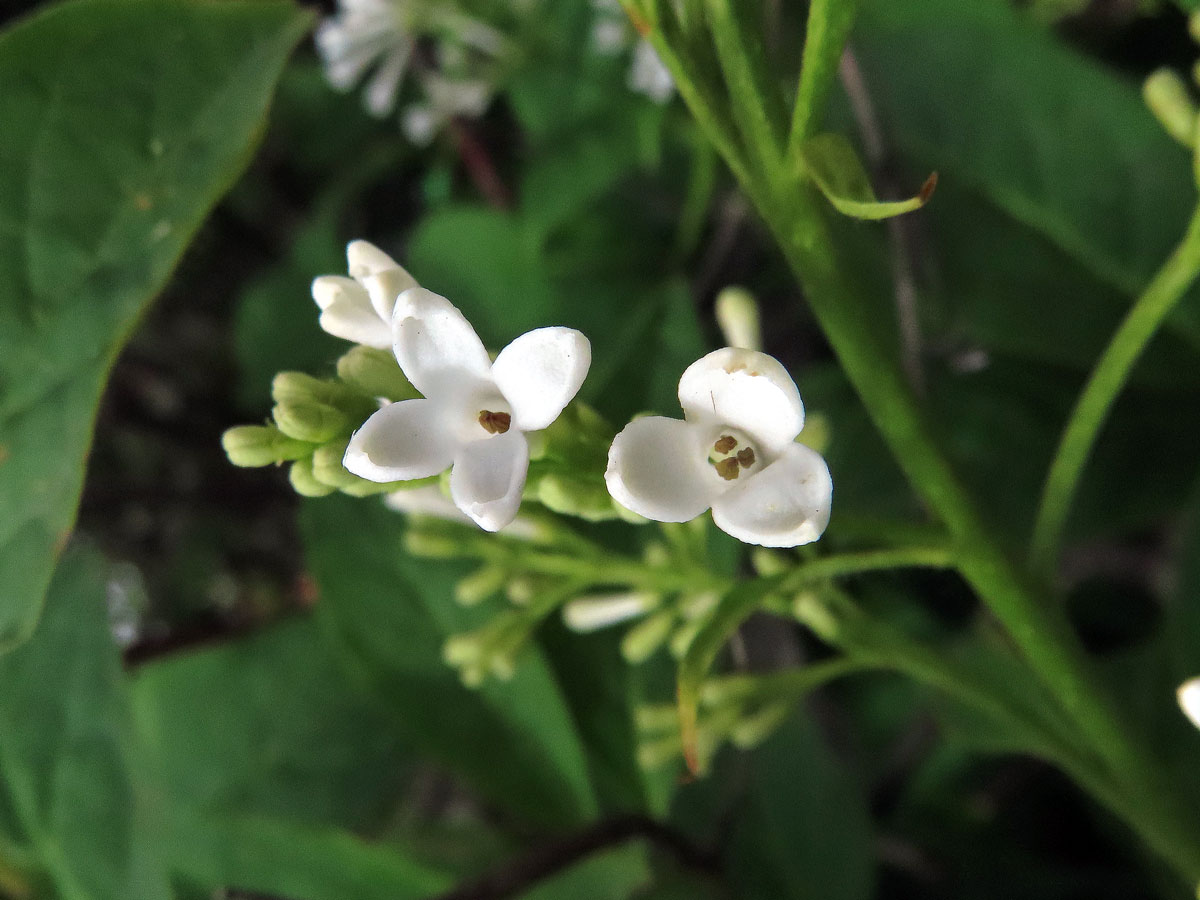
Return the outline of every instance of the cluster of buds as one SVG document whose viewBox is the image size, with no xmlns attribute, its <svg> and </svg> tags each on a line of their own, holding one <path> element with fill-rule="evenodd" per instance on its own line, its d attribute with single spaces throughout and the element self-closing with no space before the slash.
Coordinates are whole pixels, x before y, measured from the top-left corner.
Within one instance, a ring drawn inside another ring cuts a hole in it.
<svg viewBox="0 0 1200 900">
<path fill-rule="evenodd" d="M 338 491 L 354 496 L 366 496 L 420 486 L 410 482 L 378 483 L 354 476 L 341 463 L 351 436 L 366 417 L 378 410 L 380 401 L 391 402 L 412 398 L 417 394 L 389 354 L 366 346 L 356 346 L 337 361 L 337 378 L 321 379 L 299 372 L 280 372 L 272 382 L 273 410 L 269 424 L 237 426 L 225 432 L 221 442 L 231 462 L 241 467 L 262 467 L 290 463 L 289 478 L 296 492 L 304 496 L 319 497 Z"/>
<path fill-rule="evenodd" d="M 1143 93 L 1146 104 L 1169 136 L 1184 146 L 1195 151 L 1198 147 L 1198 132 L 1200 128 L 1200 112 L 1192 98 L 1190 89 L 1186 81 L 1172 69 L 1164 68 L 1153 72 L 1144 82 Z M 1189 29 L 1194 40 L 1200 43 L 1200 11 L 1189 19 Z M 1192 80 L 1200 86 L 1200 62 L 1192 70 Z"/>
</svg>

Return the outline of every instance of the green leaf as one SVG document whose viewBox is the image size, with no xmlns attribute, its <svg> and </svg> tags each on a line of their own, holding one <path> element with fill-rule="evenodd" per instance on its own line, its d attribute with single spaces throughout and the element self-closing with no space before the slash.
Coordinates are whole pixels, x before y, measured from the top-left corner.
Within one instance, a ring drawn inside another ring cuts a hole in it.
<svg viewBox="0 0 1200 900">
<path fill-rule="evenodd" d="M 246 164 L 284 61 L 312 18 L 284 2 L 199 3 L 167 0 L 64 3 L 21 23 L 0 37 L 0 122 L 0 344 L 0 508 L 11 511 L 0 526 L 0 647 L 21 640 L 33 630 L 56 557 L 74 518 L 94 416 L 108 369 L 144 306 L 162 287 L 201 220 Z"/>
<path fill-rule="evenodd" d="M 187 834 L 176 837 L 188 845 L 186 861 L 177 872 L 191 883 L 205 886 L 207 896 L 216 888 L 234 887 L 240 890 L 300 900 L 412 900 L 439 894 L 451 885 L 448 876 L 416 861 L 392 846 L 367 841 L 348 832 L 257 817 L 223 819 L 214 817 L 198 822 Z"/>
<path fill-rule="evenodd" d="M 873 895 L 874 855 L 871 821 L 863 788 L 832 754 L 812 719 L 799 712 L 746 760 L 746 792 L 734 824 L 727 852 L 729 864 L 739 886 L 738 896 L 753 900 L 866 900 Z"/>
<path fill-rule="evenodd" d="M 645 846 L 633 844 L 610 849 L 589 855 L 566 870 L 518 895 L 521 900 L 625 900 L 634 897 L 651 895 L 643 893 L 653 881 Z"/>
<path fill-rule="evenodd" d="M 316 613 L 347 662 L 389 705 L 396 727 L 424 751 L 468 781 L 485 796 L 528 821 L 557 826 L 585 820 L 597 810 L 584 751 L 560 691 L 539 652 L 527 651 L 511 681 L 487 683 L 477 691 L 464 688 L 440 654 L 445 637 L 477 626 L 486 610 L 461 608 L 453 601 L 453 585 L 467 571 L 459 565 L 412 558 L 402 549 L 403 518 L 375 501 L 331 497 L 305 503 L 302 524 L 308 559 L 321 594 Z"/>
<path fill-rule="evenodd" d="M 12 837 L 30 849 L 61 900 L 166 900 L 169 896 L 165 865 L 156 855 L 157 814 L 151 796 L 135 778 L 141 761 L 132 744 L 133 733 L 117 650 L 111 639 L 106 615 L 105 564 L 93 553 L 76 550 L 66 554 L 48 590 L 44 620 L 34 639 L 0 659 L 0 789 L 22 832 Z"/>
<path fill-rule="evenodd" d="M 393 810 L 407 767 L 404 747 L 383 705 L 349 678 L 312 621 L 306 618 L 280 624 L 254 636 L 217 647 L 176 655 L 139 667 L 131 683 L 134 707 L 141 735 L 154 755 L 160 776 L 175 803 L 191 809 L 238 816 L 272 816 L 283 819 L 351 828 L 379 827 Z"/>
<path fill-rule="evenodd" d="M 867 220 L 879 220 L 893 217 L 920 209 L 929 199 L 937 185 L 936 173 L 928 178 L 917 195 L 906 200 L 883 202 L 879 201 L 855 150 L 846 138 L 839 134 L 831 133 L 813 137 L 802 145 L 801 154 L 806 170 L 828 201 L 840 212 L 847 216 Z"/>
<path fill-rule="evenodd" d="M 1102 69 L 1000 0 L 959 3 L 952 0 L 871 0 L 865 3 L 856 32 L 856 49 L 870 93 L 892 146 L 917 167 L 938 169 L 944 181 L 962 183 L 1017 223 L 1040 234 L 1102 282 L 1130 297 L 1139 291 L 1177 243 L 1196 197 L 1187 154 L 1166 136 L 1143 105 L 1136 85 Z M 1186 303 L 1171 317 L 1172 327 L 1200 347 L 1200 309 Z"/>
</svg>

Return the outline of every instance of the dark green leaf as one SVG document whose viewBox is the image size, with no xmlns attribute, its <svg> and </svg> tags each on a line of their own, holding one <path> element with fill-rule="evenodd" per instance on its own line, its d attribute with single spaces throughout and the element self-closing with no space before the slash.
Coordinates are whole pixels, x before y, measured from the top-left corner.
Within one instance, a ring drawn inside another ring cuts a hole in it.
<svg viewBox="0 0 1200 900">
<path fill-rule="evenodd" d="M 158 811 L 150 794 L 134 777 L 142 761 L 133 747 L 131 723 L 117 650 L 111 639 L 106 612 L 105 564 L 91 552 L 73 551 L 65 556 L 48 590 L 44 621 L 35 638 L 0 659 L 0 787 L 22 833 L 12 837 L 29 848 L 62 900 L 166 900 L 169 896 L 165 866 L 156 843 Z"/>
<path fill-rule="evenodd" d="M 305 504 L 303 528 L 309 561 L 321 592 L 317 613 L 352 667 L 389 703 L 397 728 L 438 761 L 463 777 L 490 799 L 529 821 L 558 825 L 585 820 L 597 809 L 584 752 L 560 691 L 538 651 L 526 652 L 512 680 L 469 690 L 460 684 L 456 672 L 441 660 L 443 639 L 479 624 L 481 611 L 457 607 L 452 596 L 455 580 L 466 573 L 461 566 L 410 557 L 402 548 L 403 519 L 374 500 L 331 497 Z"/>
<path fill-rule="evenodd" d="M 74 518 L 93 418 L 108 368 L 144 306 L 162 286 L 199 223 L 246 162 L 284 61 L 311 19 L 285 2 L 185 3 L 163 0 L 115 0 L 106 3 L 74 2 L 52 8 L 0 36 L 0 122 L 0 317 L 0 507 L 10 511 L 0 528 L 0 646 L 20 640 L 32 630 L 57 554 Z"/>
</svg>

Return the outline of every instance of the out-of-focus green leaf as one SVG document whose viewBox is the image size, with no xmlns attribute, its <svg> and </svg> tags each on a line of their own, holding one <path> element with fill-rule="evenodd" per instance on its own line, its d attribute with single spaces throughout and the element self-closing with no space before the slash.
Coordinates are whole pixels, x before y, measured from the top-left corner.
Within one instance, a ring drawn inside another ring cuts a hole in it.
<svg viewBox="0 0 1200 900">
<path fill-rule="evenodd" d="M 827 200 L 843 215 L 864 220 L 878 220 L 890 218 L 920 209 L 928 200 L 936 186 L 936 176 L 930 176 L 916 196 L 901 201 L 882 201 L 878 199 L 854 148 L 844 136 L 836 133 L 828 133 L 811 138 L 802 146 L 801 155 L 808 173 Z"/>
<path fill-rule="evenodd" d="M 402 745 L 381 703 L 349 679 L 310 619 L 281 624 L 253 637 L 217 647 L 176 655 L 140 667 L 132 683 L 135 713 L 143 737 L 156 759 L 161 779 L 175 802 L 200 811 L 240 816 L 276 816 L 283 819 L 355 828 L 380 824 L 393 809 L 407 767 Z"/>
<path fill-rule="evenodd" d="M 747 787 L 727 850 L 729 865 L 738 886 L 738 897 L 777 900 L 796 898 L 819 900 L 865 900 L 872 895 L 875 874 L 871 822 L 863 790 L 830 752 L 814 722 L 799 712 L 747 759 Z"/>
<path fill-rule="evenodd" d="M 410 557 L 402 547 L 403 519 L 376 502 L 331 497 L 305 504 L 302 523 L 309 562 L 321 593 L 317 615 L 351 667 L 389 704 L 397 728 L 427 753 L 468 781 L 487 798 L 528 821 L 556 825 L 582 821 L 596 811 L 596 800 L 589 779 L 584 751 L 560 691 L 539 652 L 526 652 L 511 681 L 489 682 L 476 691 L 462 687 L 456 672 L 441 659 L 444 638 L 479 624 L 482 610 L 460 608 L 453 600 L 453 583 L 465 573 L 461 566 Z"/>
<path fill-rule="evenodd" d="M 246 163 L 285 59 L 311 19 L 286 2 L 201 3 L 160 0 L 115 0 L 106 3 L 72 2 L 52 8 L 0 35 L 0 240 L 0 507 L 8 511 L 0 530 L 0 646 L 17 642 L 32 630 L 57 556 L 74 517 L 94 415 L 107 371 L 142 308 L 161 287 L 203 217 Z"/>
<path fill-rule="evenodd" d="M 209 893 L 216 887 L 226 887 L 301 900 L 416 900 L 435 895 L 448 888 L 451 879 L 385 844 L 369 842 L 347 832 L 256 817 L 226 819 L 213 817 L 198 820 L 186 835 L 176 836 L 187 844 L 186 862 L 176 872 L 191 883 L 203 885 Z"/>
<path fill-rule="evenodd" d="M 105 566 L 93 553 L 76 550 L 65 555 L 49 588 L 43 623 L 32 640 L 0 659 L 0 788 L 21 832 L 10 837 L 28 848 L 61 900 L 166 900 L 169 895 L 165 865 L 156 842 L 160 812 L 136 775 L 142 763 L 131 740 L 133 732 L 117 651 L 110 635 L 106 613 Z"/>
<path fill-rule="evenodd" d="M 964 4 L 946 0 L 867 0 L 863 8 L 855 45 L 890 137 L 913 162 L 939 170 L 945 178 L 969 185 L 1015 220 L 1043 234 L 1105 281 L 1129 294 L 1139 291 L 1181 237 L 1194 196 L 1187 155 L 1163 134 L 1141 102 L 1136 85 L 1118 78 L 1071 50 L 1000 0 Z M 1188 334 L 1197 337 L 1200 313 L 1187 317 Z"/>
</svg>

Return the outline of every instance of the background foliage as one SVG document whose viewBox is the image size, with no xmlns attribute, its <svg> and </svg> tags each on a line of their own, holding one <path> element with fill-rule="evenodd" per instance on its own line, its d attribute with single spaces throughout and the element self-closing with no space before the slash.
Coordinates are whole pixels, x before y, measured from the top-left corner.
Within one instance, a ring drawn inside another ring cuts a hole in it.
<svg viewBox="0 0 1200 900">
<path fill-rule="evenodd" d="M 307 286 L 315 274 L 342 271 L 345 240 L 368 236 L 462 308 L 490 347 L 546 322 L 581 328 L 594 342 L 585 398 L 616 424 L 643 410 L 673 413 L 679 372 L 720 340 L 710 310 L 717 289 L 743 282 L 762 300 L 767 348 L 794 372 L 809 409 L 828 418 L 836 503 L 828 543 L 851 548 L 864 519 L 917 528 L 923 514 L 809 317 L 783 260 L 678 101 L 662 107 L 626 89 L 628 58 L 594 52 L 588 2 L 545 3 L 521 41 L 527 57 L 483 120 L 465 125 L 511 196 L 488 202 L 454 133 L 421 151 L 327 86 L 305 38 L 316 14 L 277 0 L 70 0 L 10 22 L 0 37 L 0 835 L 0 898 L 202 898 L 220 891 L 304 900 L 430 897 L 475 883 L 478 897 L 1010 898 L 1133 898 L 1176 890 L 1119 826 L 1054 769 L 1009 751 L 983 723 L 898 676 L 866 675 L 827 687 L 755 751 L 724 751 L 706 780 L 638 765 L 636 709 L 673 693 L 669 663 L 630 668 L 612 634 L 582 637 L 548 621 L 512 679 L 468 691 L 441 658 L 442 641 L 488 617 L 450 601 L 462 564 L 410 556 L 402 518 L 370 500 L 297 500 L 281 473 L 232 471 L 218 448 L 223 427 L 263 415 L 271 375 L 284 368 L 327 374 L 343 347 L 317 329 Z M 1165 137 L 1138 97 L 1139 76 L 1157 65 L 1189 66 L 1194 55 L 1181 10 L 1167 5 L 866 0 L 851 42 L 886 150 L 871 172 L 882 194 L 909 195 L 932 169 L 942 176 L 933 203 L 898 226 L 919 303 L 926 399 L 957 465 L 1011 546 L 1027 539 L 1040 483 L 1073 398 L 1122 314 L 1181 234 L 1194 196 L 1187 155 Z M 1085 643 L 1192 798 L 1200 739 L 1172 706 L 1173 686 L 1200 667 L 1200 524 L 1197 501 L 1200 306 L 1189 296 L 1150 349 L 1106 428 L 1069 527 L 1068 609 Z M 909 631 L 964 646 L 991 679 L 1009 674 L 976 644 L 989 625 L 956 575 L 863 575 L 850 586 L 863 603 Z M 756 671 L 826 657 L 829 649 L 800 629 L 752 619 L 742 636 L 744 660 Z M 804 11 L 784 3 L 772 59 L 799 53 Z M 647 531 L 612 523 L 589 531 L 613 547 L 639 548 Z M 857 225 L 850 235 L 876 263 L 889 251 L 881 225 Z M 856 138 L 863 122 L 839 88 L 828 124 Z M 736 549 L 710 535 L 712 557 L 733 572 Z M 877 317 L 891 328 L 891 285 L 881 284 Z M 508 895 L 480 877 L 517 877 Z M 558 860 L 521 881 L 522 863 Z"/>
</svg>

